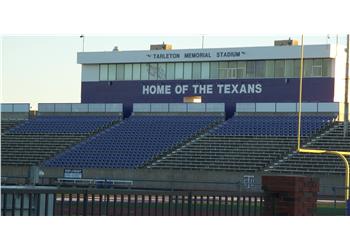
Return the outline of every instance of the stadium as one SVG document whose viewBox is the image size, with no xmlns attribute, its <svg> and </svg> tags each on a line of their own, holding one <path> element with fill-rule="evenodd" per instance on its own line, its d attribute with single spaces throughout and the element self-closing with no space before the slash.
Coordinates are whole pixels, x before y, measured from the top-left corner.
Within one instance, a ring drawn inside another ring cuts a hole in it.
<svg viewBox="0 0 350 250">
<path fill-rule="evenodd" d="M 30 110 L 30 104 L 4 102 L 1 106 L 1 156 L 2 214 L 52 215 L 58 212 L 77 215 L 91 209 L 91 214 L 116 214 L 116 207 L 120 206 L 119 215 L 171 215 L 273 215 L 277 206 L 282 206 L 275 190 L 266 187 L 300 185 L 306 188 L 298 191 L 301 196 L 307 188 L 312 196 L 304 200 L 311 207 L 295 208 L 295 214 L 309 215 L 314 213 L 316 199 L 344 198 L 346 173 L 343 160 L 337 155 L 302 153 L 297 150 L 299 129 L 299 110 L 301 144 L 304 149 L 332 150 L 350 152 L 350 129 L 347 125 L 345 76 L 347 52 L 343 46 L 329 44 L 300 46 L 296 40 L 275 41 L 274 46 L 203 49 L 173 49 L 171 44 L 150 45 L 150 50 L 138 51 L 119 51 L 116 46 L 112 51 L 96 52 L 78 52 L 77 63 L 81 65 L 81 103 L 39 103 L 36 112 Z M 302 105 L 300 111 L 300 78 L 301 58 L 303 58 L 303 74 Z M 270 194 L 274 193 L 273 199 L 262 195 L 262 190 Z M 293 214 L 283 208 L 279 215 Z M 18 194 L 14 186 L 23 188 L 24 192 Z M 279 177 L 281 182 L 277 185 L 272 177 Z"/>
</svg>

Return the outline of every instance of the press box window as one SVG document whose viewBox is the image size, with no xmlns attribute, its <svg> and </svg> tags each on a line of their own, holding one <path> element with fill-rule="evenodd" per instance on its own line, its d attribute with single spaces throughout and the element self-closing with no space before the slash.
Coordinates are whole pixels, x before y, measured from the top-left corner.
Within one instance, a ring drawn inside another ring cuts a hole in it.
<svg viewBox="0 0 350 250">
<path fill-rule="evenodd" d="M 313 75 L 313 60 L 311 59 L 305 59 L 304 62 L 303 66 L 304 68 L 304 77 L 312 77 Z"/>
<path fill-rule="evenodd" d="M 132 75 L 133 76 L 132 79 L 135 80 L 140 80 L 140 76 L 141 68 L 140 64 L 133 64 L 133 68 Z"/>
<path fill-rule="evenodd" d="M 152 63 L 154 64 L 150 64 L 149 67 L 149 80 L 157 80 L 158 74 L 158 67 L 156 63 Z"/>
<path fill-rule="evenodd" d="M 192 68 L 192 79 L 200 79 L 201 77 L 201 63 L 193 63 Z"/>
<path fill-rule="evenodd" d="M 210 72 L 209 70 L 210 66 L 209 62 L 202 62 L 201 69 L 201 79 L 209 79 Z"/>
<path fill-rule="evenodd" d="M 300 76 L 300 72 L 301 60 L 294 60 L 294 76 L 295 78 L 299 78 Z"/>
<path fill-rule="evenodd" d="M 265 77 L 268 78 L 274 78 L 275 72 L 274 61 L 272 60 L 268 60 L 267 62 L 266 60 L 265 67 Z"/>
<path fill-rule="evenodd" d="M 313 61 L 312 72 L 312 76 L 319 77 L 323 76 L 322 75 L 322 59 L 314 59 Z"/>
<path fill-rule="evenodd" d="M 265 76 L 265 61 L 256 61 L 255 65 L 256 69 L 256 77 L 259 78 L 264 78 Z"/>
<path fill-rule="evenodd" d="M 285 76 L 286 78 L 290 78 L 294 76 L 294 60 L 286 60 L 285 63 Z"/>
<path fill-rule="evenodd" d="M 167 68 L 166 70 L 167 74 L 166 79 L 169 80 L 174 80 L 175 78 L 175 64 L 173 63 L 167 63 Z"/>
<path fill-rule="evenodd" d="M 237 64 L 237 70 L 236 74 L 237 78 L 245 78 L 246 76 L 246 61 L 238 61 Z"/>
<path fill-rule="evenodd" d="M 246 78 L 255 78 L 255 61 L 247 61 L 246 66 Z"/>
<path fill-rule="evenodd" d="M 124 80 L 124 71 L 125 65 L 123 64 L 117 64 L 117 80 Z"/>
<path fill-rule="evenodd" d="M 210 65 L 210 79 L 218 79 L 219 77 L 218 78 L 218 73 L 219 63 L 217 62 L 211 62 Z"/>
<path fill-rule="evenodd" d="M 284 78 L 285 66 L 285 60 L 276 60 L 275 63 L 275 77 L 278 78 Z"/>
<path fill-rule="evenodd" d="M 116 80 L 116 65 L 114 64 L 109 64 L 108 67 L 108 80 Z"/>
<path fill-rule="evenodd" d="M 160 80 L 166 80 L 166 64 L 164 63 L 159 63 L 158 66 L 158 70 L 157 75 L 158 75 L 157 79 Z"/>
<path fill-rule="evenodd" d="M 124 79 L 127 80 L 132 80 L 132 64 L 125 64 L 125 72 Z"/>
<path fill-rule="evenodd" d="M 183 67 L 184 67 L 183 63 L 175 63 L 175 79 L 184 79 L 183 72 Z"/>
<path fill-rule="evenodd" d="M 149 64 L 141 64 L 141 80 L 149 80 Z"/>
<path fill-rule="evenodd" d="M 192 63 L 184 63 L 184 79 L 191 79 L 192 77 Z"/>
<path fill-rule="evenodd" d="M 323 63 L 322 66 L 322 76 L 327 77 L 331 77 L 332 75 L 333 66 L 333 62 L 332 59 L 323 59 L 322 62 Z"/>
<path fill-rule="evenodd" d="M 108 65 L 106 64 L 101 64 L 100 67 L 100 79 L 101 81 L 105 81 L 108 80 Z"/>
<path fill-rule="evenodd" d="M 219 62 L 219 79 L 227 79 L 228 77 L 228 62 Z"/>
</svg>

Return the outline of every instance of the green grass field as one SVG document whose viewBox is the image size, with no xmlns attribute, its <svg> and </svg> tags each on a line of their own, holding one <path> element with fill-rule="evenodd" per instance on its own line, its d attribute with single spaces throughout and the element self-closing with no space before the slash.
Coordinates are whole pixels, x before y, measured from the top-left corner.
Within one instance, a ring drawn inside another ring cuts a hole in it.
<svg viewBox="0 0 350 250">
<path fill-rule="evenodd" d="M 318 202 L 316 215 L 321 216 L 344 216 L 346 212 L 346 208 L 345 203 L 338 203 L 335 208 L 333 203 L 319 203 Z"/>
</svg>

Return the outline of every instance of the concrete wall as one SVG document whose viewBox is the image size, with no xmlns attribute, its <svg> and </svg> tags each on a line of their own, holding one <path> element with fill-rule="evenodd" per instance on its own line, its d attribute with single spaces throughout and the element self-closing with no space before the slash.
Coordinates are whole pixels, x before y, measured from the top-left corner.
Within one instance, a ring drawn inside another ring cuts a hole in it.
<svg viewBox="0 0 350 250">
<path fill-rule="evenodd" d="M 48 114 L 70 113 L 77 114 L 101 113 L 122 113 L 123 111 L 123 104 L 119 103 L 39 103 L 38 106 L 38 113 L 43 115 Z"/>
<path fill-rule="evenodd" d="M 134 187 L 147 188 L 172 188 L 205 189 L 227 190 L 250 190 L 255 191 L 261 189 L 261 176 L 267 174 L 263 172 L 256 173 L 248 172 L 213 171 L 180 170 L 164 169 L 137 169 L 133 170 L 129 169 L 101 169 L 87 168 L 83 170 L 83 179 L 98 179 L 121 180 L 133 180 Z M 333 194 L 332 187 L 344 187 L 344 177 L 337 175 L 319 175 L 313 174 L 312 177 L 319 178 L 321 187 L 320 194 L 332 196 Z M 2 176 L 22 176 L 26 177 L 28 174 L 28 168 L 22 167 L 5 167 L 2 167 Z M 60 168 L 48 167 L 50 168 L 40 167 L 44 172 L 44 178 L 64 178 L 64 168 Z M 256 186 L 251 189 L 248 189 L 243 186 L 243 182 L 244 176 L 254 176 Z M 338 190 L 338 195 L 342 196 L 342 190 Z"/>
<path fill-rule="evenodd" d="M 271 113 L 278 112 L 282 112 L 291 113 L 299 111 L 299 103 L 236 103 L 236 113 L 244 113 L 267 112 Z M 302 104 L 302 112 L 313 112 L 318 113 L 316 112 L 325 113 L 340 113 L 340 104 L 336 102 L 326 102 L 312 103 L 306 102 Z"/>
<path fill-rule="evenodd" d="M 1 106 L 1 119 L 8 120 L 18 120 L 29 119 L 30 105 L 29 103 L 2 103 Z"/>
<path fill-rule="evenodd" d="M 147 113 L 151 112 L 158 113 L 183 113 L 181 112 L 188 113 L 225 113 L 225 103 L 134 103 L 133 106 L 133 113 Z"/>
</svg>

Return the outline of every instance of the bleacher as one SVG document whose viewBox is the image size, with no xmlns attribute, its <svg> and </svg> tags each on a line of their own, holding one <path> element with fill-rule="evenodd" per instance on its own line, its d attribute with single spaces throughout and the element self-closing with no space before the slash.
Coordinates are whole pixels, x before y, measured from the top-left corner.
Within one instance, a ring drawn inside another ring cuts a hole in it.
<svg viewBox="0 0 350 250">
<path fill-rule="evenodd" d="M 344 162 L 338 156 L 332 155 L 321 155 L 301 153 L 294 151 L 285 159 L 282 160 L 271 166 L 268 171 L 273 173 L 296 174 L 332 174 L 341 175 L 345 173 Z M 308 143 L 303 146 L 305 148 L 315 149 L 332 150 L 345 151 L 350 152 L 350 137 L 343 138 L 343 123 L 336 123 L 333 127 L 321 135 L 314 138 Z M 350 128 L 349 133 L 350 135 Z"/>
<path fill-rule="evenodd" d="M 263 169 L 273 162 L 281 158 L 296 148 L 296 137 L 298 129 L 298 118 L 296 114 L 291 115 L 241 115 L 235 116 L 219 126 L 213 129 L 205 135 L 172 152 L 166 156 L 150 165 L 149 168 L 197 169 L 256 172 Z M 335 116 L 313 115 L 309 116 L 304 116 L 302 120 L 302 137 L 304 141 L 308 138 L 322 131 L 331 125 Z"/>
<path fill-rule="evenodd" d="M 88 134 L 96 132 L 112 125 L 120 117 L 112 116 L 39 116 L 34 119 L 29 120 L 9 130 L 9 133 L 14 134 L 44 134 L 48 133 L 63 134 Z"/>
<path fill-rule="evenodd" d="M 51 157 L 65 149 L 66 149 L 90 136 L 119 122 L 121 118 L 120 116 L 97 116 L 40 116 L 26 121 L 13 128 L 9 129 L 6 133 L 2 135 L 1 142 L 1 162 L 2 166 L 27 166 L 38 165 L 42 161 Z"/>
<path fill-rule="evenodd" d="M 118 124 L 75 146 L 52 159 L 46 161 L 43 165 L 49 167 L 61 167 L 84 168 L 88 167 L 99 168 L 136 168 L 152 160 L 159 155 L 168 151 L 185 143 L 189 140 L 197 137 L 207 131 L 218 123 L 222 122 L 222 116 L 208 115 L 202 115 L 198 116 L 192 115 L 134 115 Z"/>
<path fill-rule="evenodd" d="M 209 134 L 223 136 L 227 135 L 244 136 L 273 136 L 296 137 L 298 132 L 298 116 L 294 114 L 295 115 L 247 115 L 237 116 L 229 120 L 224 124 L 216 129 L 212 130 Z M 318 133 L 321 130 L 325 128 L 325 126 L 333 121 L 335 117 L 331 115 L 311 115 L 307 116 L 302 116 L 301 122 L 302 130 L 301 136 L 308 137 Z"/>
<path fill-rule="evenodd" d="M 4 134 L 5 133 L 10 129 L 23 122 L 23 120 L 8 120 L 2 119 L 1 122 L 1 134 Z"/>
</svg>

